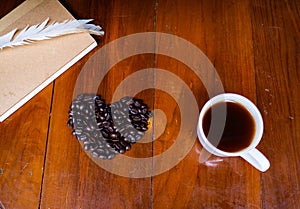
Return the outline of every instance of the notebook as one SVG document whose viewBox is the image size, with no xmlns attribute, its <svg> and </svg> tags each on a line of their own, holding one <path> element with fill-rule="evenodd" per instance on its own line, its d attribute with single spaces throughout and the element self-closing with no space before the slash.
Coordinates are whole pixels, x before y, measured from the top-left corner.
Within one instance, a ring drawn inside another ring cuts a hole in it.
<svg viewBox="0 0 300 209">
<path fill-rule="evenodd" d="M 73 34 L 67 35 L 37 42 L 33 44 L 4 49 L 0 51 L 0 123 L 4 120 L 18 109 L 54 80 L 90 51 L 97 45 L 96 41 L 87 33 Z M 0 36 L 5 34 L 16 28 L 22 29 L 28 25 L 33 25 L 41 23 L 48 18 L 50 18 L 50 23 L 54 21 L 60 22 L 65 20 L 74 18 L 60 2 L 56 0 L 27 0 L 0 20 Z"/>
</svg>

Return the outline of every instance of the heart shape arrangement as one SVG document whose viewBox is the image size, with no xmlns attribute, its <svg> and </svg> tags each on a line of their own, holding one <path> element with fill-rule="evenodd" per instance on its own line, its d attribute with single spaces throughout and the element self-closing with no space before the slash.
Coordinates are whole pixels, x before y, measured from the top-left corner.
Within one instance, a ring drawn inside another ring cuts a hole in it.
<svg viewBox="0 0 300 209">
<path fill-rule="evenodd" d="M 123 154 L 131 149 L 132 145 L 142 138 L 144 134 L 148 129 L 149 119 L 152 115 L 147 106 L 143 101 L 143 100 L 131 97 L 123 97 L 118 101 L 111 104 L 106 104 L 104 99 L 102 99 L 100 95 L 90 94 L 80 94 L 77 98 L 73 100 L 70 108 L 68 124 L 73 129 L 72 134 L 76 136 L 79 141 L 83 141 L 83 146 L 85 151 L 90 151 L 91 156 L 103 159 L 112 159 L 118 154 Z"/>
</svg>

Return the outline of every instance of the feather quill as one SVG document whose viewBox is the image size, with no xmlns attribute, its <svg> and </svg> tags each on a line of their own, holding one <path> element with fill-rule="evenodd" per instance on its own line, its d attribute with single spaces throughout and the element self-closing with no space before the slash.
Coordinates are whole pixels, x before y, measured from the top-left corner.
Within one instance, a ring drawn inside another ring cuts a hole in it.
<svg viewBox="0 0 300 209">
<path fill-rule="evenodd" d="M 48 22 L 49 22 L 49 18 L 48 18 L 40 24 L 25 27 L 24 29 L 19 32 L 19 34 L 15 35 L 18 30 L 19 29 L 15 29 L 8 33 L 0 37 L 0 50 L 6 47 L 11 47 L 29 44 L 34 42 L 48 39 L 64 35 L 76 33 L 87 32 L 91 34 L 103 36 L 104 32 L 101 27 L 90 23 L 93 19 L 71 20 L 66 20 L 62 22 L 55 22 L 47 26 Z"/>
</svg>

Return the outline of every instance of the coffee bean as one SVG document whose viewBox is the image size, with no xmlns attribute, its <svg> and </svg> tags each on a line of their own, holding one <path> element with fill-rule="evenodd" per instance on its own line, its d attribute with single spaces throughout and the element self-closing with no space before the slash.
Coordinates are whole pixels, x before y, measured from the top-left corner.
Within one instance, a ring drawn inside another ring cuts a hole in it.
<svg viewBox="0 0 300 209">
<path fill-rule="evenodd" d="M 138 125 L 137 126 L 136 124 L 135 129 L 139 131 L 143 131 L 141 127 Z"/>
<path fill-rule="evenodd" d="M 84 150 L 87 151 L 89 150 L 90 146 L 91 145 L 87 144 L 85 145 L 84 146 Z"/>
<path fill-rule="evenodd" d="M 104 127 L 106 128 L 111 126 L 111 123 L 108 121 L 104 121 L 103 124 Z"/>
<path fill-rule="evenodd" d="M 135 99 L 134 102 L 134 106 L 136 107 L 140 107 L 142 102 L 140 99 Z"/>
<path fill-rule="evenodd" d="M 133 116 L 132 115 L 131 120 L 137 122 L 143 120 L 139 117 L 141 116 L 135 115 L 137 116 Z"/>
<path fill-rule="evenodd" d="M 107 138 L 106 141 L 107 143 L 111 145 L 112 148 L 114 145 L 114 143 L 112 139 Z"/>
<path fill-rule="evenodd" d="M 125 136 L 124 141 L 129 142 L 131 141 L 130 138 L 126 137 Z"/>
<path fill-rule="evenodd" d="M 107 156 L 107 159 L 111 159 L 115 157 L 115 154 L 111 153 L 111 154 Z"/>
<path fill-rule="evenodd" d="M 105 121 L 106 117 L 103 115 L 99 115 L 99 120 L 101 121 Z"/>
<path fill-rule="evenodd" d="M 135 140 L 137 141 L 141 139 L 143 137 L 140 135 L 135 135 Z"/>
<path fill-rule="evenodd" d="M 105 108 L 104 107 L 100 107 L 99 110 L 99 112 L 104 112 L 105 110 Z"/>
<path fill-rule="evenodd" d="M 111 132 L 109 136 L 110 138 L 115 139 L 117 138 L 117 134 L 113 132 Z"/>
<path fill-rule="evenodd" d="M 109 138 L 109 133 L 106 129 L 101 131 L 103 137 L 105 138 Z"/>
<path fill-rule="evenodd" d="M 127 143 L 124 139 L 123 137 L 122 140 L 121 138 L 119 142 L 124 148 L 127 144 Z"/>
<path fill-rule="evenodd" d="M 67 125 L 69 126 L 73 126 L 73 120 L 70 119 L 70 121 L 69 119 Z"/>
<path fill-rule="evenodd" d="M 105 113 L 104 116 L 105 116 L 105 120 L 108 121 L 110 120 L 111 115 L 109 113 Z"/>
<path fill-rule="evenodd" d="M 143 136 L 145 134 L 141 131 L 137 131 L 137 133 L 139 136 Z"/>
<path fill-rule="evenodd" d="M 113 148 L 113 144 L 108 144 L 110 143 L 105 142 L 106 147 L 109 148 Z"/>
<path fill-rule="evenodd" d="M 76 135 L 81 135 L 83 131 L 80 129 L 75 129 L 73 133 Z"/>
<path fill-rule="evenodd" d="M 77 136 L 77 139 L 81 141 L 83 141 L 87 139 L 87 136 L 85 135 L 81 135 Z"/>
<path fill-rule="evenodd" d="M 127 104 L 127 102 L 128 102 L 133 99 L 131 98 L 133 97 L 126 96 L 122 98 L 121 97 L 120 102 Z"/>
<path fill-rule="evenodd" d="M 146 127 L 142 127 L 141 130 L 143 131 L 147 131 L 149 129 Z"/>
<path fill-rule="evenodd" d="M 93 157 L 98 157 L 99 155 L 97 151 L 95 150 L 96 151 L 92 151 L 91 154 Z"/>
<path fill-rule="evenodd" d="M 125 148 L 127 152 L 128 151 L 131 149 L 131 144 L 127 144 Z"/>
<path fill-rule="evenodd" d="M 117 149 L 121 150 L 125 149 L 125 145 L 124 147 L 119 141 L 114 144 Z"/>
<path fill-rule="evenodd" d="M 138 114 L 139 110 L 138 112 L 138 109 L 134 108 L 131 108 L 129 112 L 134 115 Z"/>
<path fill-rule="evenodd" d="M 131 105 L 135 102 L 132 100 L 133 99 L 129 100 L 126 102 L 126 105 Z"/>
</svg>

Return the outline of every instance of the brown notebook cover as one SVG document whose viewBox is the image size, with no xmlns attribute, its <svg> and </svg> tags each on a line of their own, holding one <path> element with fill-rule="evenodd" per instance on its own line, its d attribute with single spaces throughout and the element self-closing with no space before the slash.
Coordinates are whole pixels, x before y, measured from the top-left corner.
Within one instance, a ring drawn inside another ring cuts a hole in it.
<svg viewBox="0 0 300 209">
<path fill-rule="evenodd" d="M 19 46 L 12 48 L 5 48 L 0 51 L 0 122 L 5 119 L 24 104 L 45 87 L 90 51 L 97 45 L 94 39 L 87 33 L 81 33 L 77 34 L 72 34 L 41 41 L 29 45 Z M 50 23 L 54 21 L 60 22 L 67 19 L 74 19 L 70 13 L 56 0 L 27 0 L 7 15 L 0 20 L 0 36 L 5 34 L 16 28 L 22 29 L 28 25 L 41 24 L 45 19 L 50 18 Z"/>
</svg>

